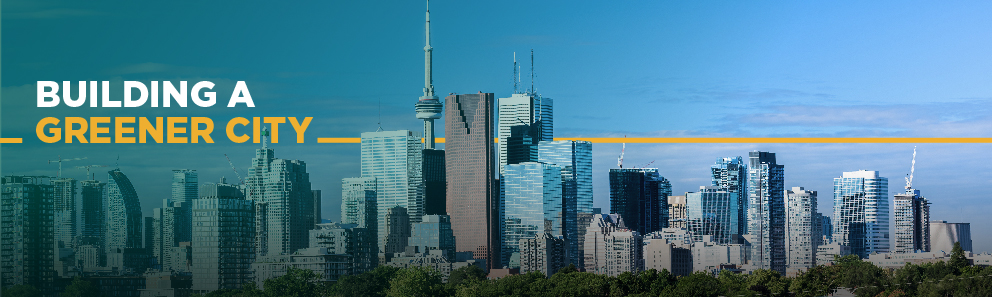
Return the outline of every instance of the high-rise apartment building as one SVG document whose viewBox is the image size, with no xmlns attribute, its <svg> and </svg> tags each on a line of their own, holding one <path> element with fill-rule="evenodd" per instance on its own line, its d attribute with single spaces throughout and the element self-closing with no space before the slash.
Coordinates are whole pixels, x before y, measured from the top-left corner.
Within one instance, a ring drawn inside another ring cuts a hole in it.
<svg viewBox="0 0 992 297">
<path fill-rule="evenodd" d="M 138 268 L 147 262 L 134 256 L 145 254 L 142 239 L 142 228 L 143 218 L 139 198 L 130 180 L 118 168 L 108 172 L 109 176 L 106 188 L 106 221 L 105 225 L 106 231 L 104 247 L 107 255 L 112 254 L 123 254 L 124 260 L 121 268 Z M 137 260 L 145 263 L 135 263 L 130 260 Z"/>
<path fill-rule="evenodd" d="M 519 255 L 519 243 L 521 239 L 535 238 L 540 235 L 546 233 L 559 237 L 564 237 L 564 214 L 561 175 L 562 168 L 555 165 L 533 162 L 526 162 L 517 164 L 509 164 L 504 167 L 503 177 L 500 181 L 503 197 L 500 208 L 502 241 L 501 250 L 501 261 L 506 264 L 515 253 Z"/>
<path fill-rule="evenodd" d="M 408 244 L 409 247 L 415 247 L 419 253 L 427 253 L 434 250 L 440 251 L 446 259 L 452 260 L 456 260 L 456 239 L 453 234 L 450 217 L 446 215 L 425 215 L 420 222 L 412 224 L 411 233 Z"/>
<path fill-rule="evenodd" d="M 234 185 L 226 184 L 223 180 L 219 183 L 206 183 L 201 186 L 199 192 L 200 197 L 192 202 L 192 269 L 193 281 L 192 288 L 195 292 L 204 293 L 221 289 L 240 289 L 242 285 L 253 280 L 250 266 L 254 259 L 255 212 L 253 202 L 246 199 L 242 189 Z"/>
<path fill-rule="evenodd" d="M 671 182 L 658 174 L 658 169 L 652 168 L 642 168 L 622 169 L 610 169 L 609 175 L 610 189 L 610 199 L 611 213 L 618 214 L 623 217 L 628 228 L 643 234 L 661 230 L 668 227 L 668 212 L 667 197 L 671 195 Z"/>
<path fill-rule="evenodd" d="M 566 140 L 562 141 L 541 141 L 538 146 L 538 161 L 542 163 L 551 164 L 562 167 L 562 194 L 564 199 L 565 219 L 565 238 L 569 247 L 569 262 L 579 267 L 583 267 L 582 249 L 583 245 L 585 230 L 593 216 L 592 143 L 585 141 L 577 141 Z"/>
<path fill-rule="evenodd" d="M 668 196 L 669 212 L 669 228 L 688 228 L 687 221 L 688 219 L 686 195 L 680 196 Z M 746 221 L 738 221 L 739 224 L 744 224 Z"/>
<path fill-rule="evenodd" d="M 274 149 L 268 148 L 263 138 L 263 147 L 257 150 L 246 180 L 247 198 L 255 203 L 256 211 L 256 227 L 259 231 L 256 237 L 259 242 L 256 250 L 257 256 L 272 255 L 287 255 L 309 246 L 309 232 L 314 226 L 313 199 L 310 178 L 304 161 L 274 158 Z"/>
<path fill-rule="evenodd" d="M 310 231 L 310 240 L 311 248 L 324 248 L 328 254 L 346 256 L 349 260 L 348 270 L 347 274 L 358 274 L 373 270 L 378 264 L 378 249 L 376 235 L 374 230 L 359 227 L 355 224 L 324 223 L 317 225 L 316 229 Z"/>
<path fill-rule="evenodd" d="M 172 194 L 171 201 L 173 205 L 178 205 L 175 203 L 181 203 L 182 207 L 181 212 L 177 213 L 179 217 L 175 226 L 176 242 L 191 242 L 192 228 L 191 224 L 192 218 L 191 208 L 194 200 L 199 197 L 198 192 L 199 187 L 198 180 L 198 174 L 195 170 L 185 169 L 173 170 L 172 189 Z"/>
<path fill-rule="evenodd" d="M 787 255 L 785 239 L 786 233 L 784 194 L 784 165 L 778 164 L 774 153 L 754 151 L 749 153 L 748 176 L 747 184 L 749 209 L 747 213 L 748 221 L 748 230 L 751 240 L 751 260 L 755 267 L 761 269 L 772 269 L 784 274 L 786 269 Z"/>
<path fill-rule="evenodd" d="M 930 218 L 930 204 L 928 200 L 920 194 L 919 190 L 908 187 L 906 193 L 898 194 L 894 195 L 895 252 L 898 253 L 911 253 L 917 251 L 930 252 L 930 230 L 929 226 Z"/>
<path fill-rule="evenodd" d="M 313 204 L 312 208 L 314 220 L 314 225 L 322 223 L 322 194 L 321 190 L 312 190 L 312 194 Z"/>
<path fill-rule="evenodd" d="M 54 205 L 55 189 L 50 183 L 49 177 L 31 176 L 5 176 L 0 185 L 0 221 L 0 254 L 0 286 L 6 288 L 16 285 L 29 285 L 35 287 L 45 296 L 55 296 L 54 285 L 56 275 L 55 266 L 55 246 Z"/>
<path fill-rule="evenodd" d="M 788 271 L 804 271 L 816 265 L 816 255 L 817 247 L 821 244 L 822 236 L 821 219 L 816 211 L 817 203 L 817 192 L 806 190 L 801 187 L 794 187 L 786 192 L 787 218 L 786 222 L 788 232 L 787 236 L 788 266 Z"/>
<path fill-rule="evenodd" d="M 81 181 L 80 200 L 80 231 L 78 239 L 78 246 L 88 246 L 93 252 L 95 262 L 87 262 L 94 268 L 105 264 L 104 251 L 103 246 L 105 242 L 104 237 L 106 233 L 104 227 L 106 217 L 104 203 L 104 196 L 106 183 L 95 180 Z M 81 248 L 77 248 L 76 253 L 81 256 L 83 254 Z M 80 256 L 77 259 L 83 260 Z"/>
<path fill-rule="evenodd" d="M 960 242 L 961 246 L 964 251 L 973 251 L 970 223 L 949 223 L 946 221 L 930 221 L 929 224 L 930 241 L 931 245 L 931 251 L 943 251 L 947 253 L 951 252 L 955 242 Z"/>
<path fill-rule="evenodd" d="M 183 202 L 192 204 L 193 200 L 198 198 L 198 174 L 196 170 L 186 169 L 176 169 L 172 171 L 173 175 L 172 179 L 171 196 L 171 202 Z"/>
<path fill-rule="evenodd" d="M 191 226 L 192 218 L 192 213 L 191 211 L 192 203 L 182 202 L 171 202 L 174 200 L 162 200 L 162 207 L 153 209 L 153 237 L 152 256 L 156 258 L 158 263 L 163 271 L 175 270 L 179 268 L 170 266 L 177 261 L 171 257 L 175 254 L 172 250 L 183 242 L 190 242 L 192 228 L 189 234 L 186 233 L 186 226 Z M 185 221 L 188 217 L 190 221 Z"/>
<path fill-rule="evenodd" d="M 879 176 L 878 171 L 871 171 L 861 170 L 852 172 L 844 172 L 842 177 L 834 178 L 833 233 L 833 240 L 839 244 L 849 246 L 852 254 L 856 254 L 863 258 L 872 253 L 885 253 L 890 251 L 889 221 L 888 179 Z"/>
<path fill-rule="evenodd" d="M 410 235 L 411 219 L 406 209 L 400 206 L 395 206 L 388 209 L 385 218 L 385 224 L 382 226 L 386 233 L 386 238 L 385 242 L 384 255 L 380 257 L 380 263 L 388 262 L 391 257 L 396 253 L 400 253 L 404 252 L 407 246 Z"/>
<path fill-rule="evenodd" d="M 75 179 L 69 178 L 60 178 L 52 181 L 54 188 L 54 209 L 55 231 L 55 242 L 56 248 L 74 248 L 75 240 L 77 230 L 76 191 L 77 183 Z"/>
<path fill-rule="evenodd" d="M 640 233 L 626 228 L 624 219 L 619 215 L 614 214 L 608 215 L 596 214 L 588 227 L 584 243 L 584 259 L 586 272 L 616 276 L 626 272 L 636 272 L 643 269 L 643 240 Z"/>
<path fill-rule="evenodd" d="M 739 157 L 726 157 L 717 160 L 715 164 L 711 166 L 711 185 L 723 188 L 732 193 L 737 193 L 737 197 L 739 197 L 737 209 L 739 209 L 738 216 L 738 222 L 741 222 L 738 226 L 737 234 L 747 234 L 747 213 L 748 207 L 747 190 L 748 172 L 747 163 L 744 163 L 743 158 Z"/>
<path fill-rule="evenodd" d="M 361 155 L 362 177 L 375 177 L 377 184 L 377 202 L 378 222 L 379 226 L 385 226 L 386 216 L 390 208 L 398 206 L 406 209 L 411 218 L 415 221 L 420 219 L 424 213 L 424 193 L 422 173 L 422 160 L 423 154 L 420 136 L 411 131 L 405 130 L 389 131 L 366 132 L 361 134 Z M 379 228 L 380 249 L 384 248 L 387 234 L 384 228 Z"/>
<path fill-rule="evenodd" d="M 341 219 L 343 224 L 354 224 L 359 228 L 364 228 L 374 232 L 378 232 L 377 187 L 376 177 L 360 177 L 358 178 L 344 178 L 342 181 L 342 194 Z"/>
<path fill-rule="evenodd" d="M 446 98 L 445 122 L 446 144 L 446 175 L 448 180 L 446 200 L 446 208 L 451 218 L 454 235 L 458 240 L 456 244 L 458 252 L 473 252 L 475 259 L 485 260 L 488 268 L 501 267 L 499 250 L 500 240 L 499 232 L 498 189 L 496 170 L 493 151 L 493 93 L 481 93 L 475 94 L 451 95 Z"/>
<path fill-rule="evenodd" d="M 701 186 L 698 192 L 691 192 L 685 194 L 686 221 L 687 229 L 692 235 L 693 241 L 701 241 L 703 236 L 712 236 L 712 240 L 718 244 L 726 244 L 737 243 L 740 234 L 737 233 L 739 229 L 739 206 L 737 193 L 729 192 L 726 188 L 715 186 Z"/>
<path fill-rule="evenodd" d="M 520 259 L 520 272 L 525 273 L 533 271 L 538 271 L 547 276 L 551 276 L 568 265 L 567 250 L 568 249 L 566 240 L 559 236 L 554 236 L 548 233 L 544 233 L 531 238 L 526 238 L 520 239 L 518 243 Z"/>
<path fill-rule="evenodd" d="M 553 141 L 553 100 L 549 98 L 544 98 L 536 94 L 528 93 L 526 94 L 512 94 L 510 98 L 498 98 L 498 148 L 500 172 L 502 173 L 503 167 L 508 164 L 536 161 L 538 146 L 539 141 Z"/>
</svg>

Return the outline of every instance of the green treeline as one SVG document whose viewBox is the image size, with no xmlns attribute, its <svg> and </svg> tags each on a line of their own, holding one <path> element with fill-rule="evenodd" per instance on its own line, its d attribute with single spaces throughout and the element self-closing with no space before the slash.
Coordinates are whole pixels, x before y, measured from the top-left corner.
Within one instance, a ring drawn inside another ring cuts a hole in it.
<svg viewBox="0 0 992 297">
<path fill-rule="evenodd" d="M 667 271 L 648 270 L 636 273 L 625 273 L 615 277 L 579 272 L 572 266 L 564 268 L 549 278 L 538 272 L 510 276 L 496 280 L 487 280 L 483 271 L 475 266 L 462 267 L 452 272 L 447 283 L 443 282 L 440 274 L 431 269 L 417 267 L 404 269 L 382 266 L 363 274 L 347 276 L 332 284 L 320 283 L 318 275 L 308 270 L 291 269 L 286 275 L 264 281 L 264 291 L 252 283 L 239 290 L 222 290 L 209 293 L 201 297 L 264 297 L 373 296 L 667 296 L 680 297 L 703 296 L 823 296 L 840 287 L 852 289 L 857 296 L 882 297 L 909 296 L 992 296 L 992 267 L 970 266 L 961 249 L 956 245 L 949 262 L 941 262 L 919 265 L 909 264 L 893 271 L 880 268 L 853 255 L 837 258 L 834 266 L 815 266 L 802 275 L 794 278 L 783 277 L 777 271 L 759 270 L 749 275 L 731 273 L 725 270 L 715 277 L 704 272 L 678 278 Z M 87 282 L 77 279 L 63 292 L 62 297 L 97 297 L 102 295 Z M 40 296 L 37 290 L 28 286 L 14 286 L 3 291 L 4 297 Z"/>
</svg>

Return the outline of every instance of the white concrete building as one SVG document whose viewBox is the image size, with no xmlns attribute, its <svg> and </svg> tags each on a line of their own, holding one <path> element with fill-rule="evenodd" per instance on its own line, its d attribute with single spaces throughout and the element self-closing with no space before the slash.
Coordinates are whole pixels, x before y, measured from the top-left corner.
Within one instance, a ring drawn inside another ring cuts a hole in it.
<svg viewBox="0 0 992 297">
<path fill-rule="evenodd" d="M 794 187 L 790 190 L 786 190 L 786 222 L 788 234 L 787 238 L 788 262 L 787 274 L 795 275 L 798 271 L 804 271 L 816 265 L 816 257 L 817 247 L 821 244 L 822 234 L 821 220 L 816 212 L 817 202 L 817 192 L 805 190 L 801 187 Z"/>
<path fill-rule="evenodd" d="M 643 266 L 642 250 L 643 246 L 642 236 L 637 232 L 627 229 L 621 217 L 615 214 L 607 215 L 596 214 L 590 223 L 586 233 L 584 245 L 584 259 L 586 272 L 616 276 L 624 272 L 636 272 L 642 270 Z"/>
</svg>

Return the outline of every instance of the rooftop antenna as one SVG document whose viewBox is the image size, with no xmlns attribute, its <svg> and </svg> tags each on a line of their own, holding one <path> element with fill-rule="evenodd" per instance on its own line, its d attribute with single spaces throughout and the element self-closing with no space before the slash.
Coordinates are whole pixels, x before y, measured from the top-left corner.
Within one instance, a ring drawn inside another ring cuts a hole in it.
<svg viewBox="0 0 992 297">
<path fill-rule="evenodd" d="M 904 178 L 906 179 L 906 189 L 909 190 L 912 188 L 913 176 L 915 172 L 915 164 L 916 150 L 916 146 L 914 146 L 913 158 L 912 160 L 911 171 L 908 177 Z"/>
<path fill-rule="evenodd" d="M 378 127 L 377 132 L 382 131 L 383 131 L 381 125 L 381 98 L 379 98 L 378 101 L 378 120 L 377 125 Z"/>
<path fill-rule="evenodd" d="M 118 153 L 117 156 L 115 163 L 115 169 L 118 170 L 119 170 L 119 159 L 120 157 Z"/>
<path fill-rule="evenodd" d="M 518 94 L 519 93 L 518 88 L 518 79 L 519 81 L 518 75 L 519 75 L 518 71 L 519 67 L 516 59 L 516 54 L 514 51 L 513 55 L 514 67 L 513 72 L 513 76 L 514 94 Z"/>
<path fill-rule="evenodd" d="M 535 50 L 531 49 L 531 88 L 530 90 L 532 95 L 535 94 L 536 94 L 536 90 L 534 86 L 534 76 L 535 78 L 534 71 L 534 51 Z"/>
</svg>

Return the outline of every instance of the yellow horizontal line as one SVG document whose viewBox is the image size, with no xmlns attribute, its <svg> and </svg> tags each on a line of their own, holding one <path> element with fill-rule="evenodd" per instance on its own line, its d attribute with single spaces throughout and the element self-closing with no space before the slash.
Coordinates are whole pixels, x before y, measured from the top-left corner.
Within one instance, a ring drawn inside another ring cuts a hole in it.
<svg viewBox="0 0 992 297">
<path fill-rule="evenodd" d="M 992 143 L 992 138 L 889 138 L 885 137 L 867 138 L 825 138 L 781 137 L 753 138 L 726 138 L 696 137 L 651 138 L 650 138 L 554 138 L 554 140 L 566 140 L 587 141 L 595 143 Z"/>
<path fill-rule="evenodd" d="M 22 138 L 0 138 L 0 144 L 7 143 L 21 143 L 23 142 Z"/>
<path fill-rule="evenodd" d="M 359 143 L 361 142 L 361 138 L 318 138 L 318 143 Z"/>
<path fill-rule="evenodd" d="M 791 137 L 737 138 L 691 137 L 647 138 L 613 138 L 579 137 L 573 138 L 564 137 L 553 139 L 557 141 L 564 140 L 587 141 L 594 143 L 992 143 L 992 138 L 930 138 L 926 137 L 914 138 L 889 138 L 885 137 L 869 138 L 825 138 Z M 318 143 L 361 143 L 361 138 L 318 138 Z M 435 138 L 436 143 L 445 143 L 445 138 Z M 0 139 L 0 143 L 13 143 L 11 142 L 2 142 L 9 139 Z M 16 143 L 20 143 L 20 139 L 16 139 Z M 498 143 L 498 138 L 493 140 Z"/>
</svg>

